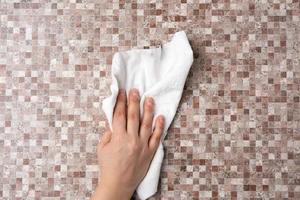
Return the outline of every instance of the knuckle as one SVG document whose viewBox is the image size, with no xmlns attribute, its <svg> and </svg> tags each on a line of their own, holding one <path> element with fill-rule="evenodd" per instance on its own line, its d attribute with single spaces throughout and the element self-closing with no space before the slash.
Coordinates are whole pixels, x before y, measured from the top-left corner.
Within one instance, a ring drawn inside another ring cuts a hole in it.
<svg viewBox="0 0 300 200">
<path fill-rule="evenodd" d="M 124 104 L 126 100 L 124 97 L 118 97 L 117 100 L 117 104 L 120 104 L 118 105 L 123 104 Z"/>
<path fill-rule="evenodd" d="M 117 109 L 115 114 L 116 118 L 117 116 L 118 118 L 123 116 L 124 114 L 124 113 L 121 109 Z"/>
<path fill-rule="evenodd" d="M 155 131 L 152 136 L 153 137 L 155 141 L 160 141 L 162 133 L 162 131 L 160 130 L 155 130 Z"/>
<path fill-rule="evenodd" d="M 137 119 L 137 115 L 138 117 L 137 113 L 133 112 L 130 112 L 128 117 L 130 120 L 134 120 Z"/>
<path fill-rule="evenodd" d="M 132 146 L 132 150 L 135 152 L 138 152 L 140 148 L 139 145 L 136 144 Z"/>
<path fill-rule="evenodd" d="M 149 145 L 144 145 L 144 146 L 141 152 L 143 154 L 141 155 L 146 155 L 147 158 L 151 158 L 147 155 L 151 154 L 151 149 L 147 146 Z"/>
<path fill-rule="evenodd" d="M 160 139 L 160 134 L 156 134 L 154 137 L 154 139 L 155 143 L 159 143 Z"/>
<path fill-rule="evenodd" d="M 149 122 L 146 122 L 142 123 L 142 128 L 145 129 L 150 129 L 151 128 L 151 124 Z"/>
<path fill-rule="evenodd" d="M 113 140 L 117 143 L 122 143 L 122 142 L 124 139 L 124 134 L 120 134 L 118 131 L 118 134 L 117 132 L 113 138 Z"/>
<path fill-rule="evenodd" d="M 133 141 L 132 143 L 131 141 L 129 148 L 131 153 L 133 154 L 140 151 L 140 146 L 137 141 Z"/>
<path fill-rule="evenodd" d="M 124 101 L 125 99 L 125 98 L 124 94 L 122 94 L 118 96 L 117 99 L 119 101 Z"/>
</svg>

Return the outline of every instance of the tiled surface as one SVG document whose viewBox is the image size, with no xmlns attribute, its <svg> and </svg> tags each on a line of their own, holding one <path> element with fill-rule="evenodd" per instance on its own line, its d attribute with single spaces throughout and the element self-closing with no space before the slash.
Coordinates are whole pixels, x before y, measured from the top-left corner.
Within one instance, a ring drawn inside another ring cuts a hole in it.
<svg viewBox="0 0 300 200">
<path fill-rule="evenodd" d="M 195 53 L 195 60 L 188 78 L 180 107 L 165 142 L 166 154 L 161 175 L 160 190 L 154 199 L 300 199 L 300 9 L 299 0 L 263 0 L 259 1 L 173 0 L 158 1 L 148 0 L 129 1 L 85 0 L 26 0 L 20 1 L 0 0 L 0 188 L 0 199 L 57 199 L 84 199 L 89 197 L 97 181 L 98 170 L 96 165 L 95 146 L 105 124 L 104 115 L 100 108 L 102 99 L 109 94 L 111 58 L 115 51 L 133 48 L 153 48 L 162 41 L 166 42 L 177 30 L 185 30 L 190 40 Z"/>
</svg>

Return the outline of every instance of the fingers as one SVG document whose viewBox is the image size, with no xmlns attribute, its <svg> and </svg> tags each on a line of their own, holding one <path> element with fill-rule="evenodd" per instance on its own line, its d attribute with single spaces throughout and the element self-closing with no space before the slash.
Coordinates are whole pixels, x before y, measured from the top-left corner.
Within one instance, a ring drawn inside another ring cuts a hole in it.
<svg viewBox="0 0 300 200">
<path fill-rule="evenodd" d="M 111 131 L 108 130 L 106 131 L 105 132 L 100 140 L 100 146 L 102 146 L 102 147 L 108 143 L 109 141 L 110 143 L 111 137 Z"/>
<path fill-rule="evenodd" d="M 155 151 L 158 147 L 160 139 L 164 129 L 164 125 L 165 121 L 163 115 L 162 117 L 161 115 L 157 117 L 155 123 L 155 127 L 154 131 L 149 140 L 149 147 L 150 149 Z"/>
<path fill-rule="evenodd" d="M 112 126 L 114 133 L 115 134 L 122 133 L 126 133 L 126 93 L 124 89 L 120 89 L 119 92 L 117 99 L 117 100 L 114 111 L 113 117 Z"/>
<path fill-rule="evenodd" d="M 139 110 L 140 104 L 140 98 L 139 93 L 137 89 L 131 89 L 129 93 L 129 96 L 128 100 L 129 104 L 128 106 L 127 123 L 127 133 L 137 137 L 138 135 L 140 119 L 140 108 Z"/>
<path fill-rule="evenodd" d="M 153 98 L 149 97 L 147 97 L 144 102 L 144 108 L 143 117 L 140 130 L 140 136 L 142 140 L 146 142 L 148 141 L 150 136 L 151 136 L 152 130 L 153 117 L 154 107 L 154 102 Z"/>
</svg>

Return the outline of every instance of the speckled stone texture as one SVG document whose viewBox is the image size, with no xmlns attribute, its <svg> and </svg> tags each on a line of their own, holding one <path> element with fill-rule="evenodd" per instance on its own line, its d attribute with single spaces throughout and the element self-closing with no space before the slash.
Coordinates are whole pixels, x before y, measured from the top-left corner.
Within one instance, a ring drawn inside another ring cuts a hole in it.
<svg viewBox="0 0 300 200">
<path fill-rule="evenodd" d="M 167 42 L 177 30 L 185 30 L 194 51 L 195 59 L 189 75 L 178 111 L 164 143 L 166 149 L 158 193 L 152 199 L 187 199 L 300 199 L 300 30 L 300 0 L 251 0 L 247 1 L 211 0 L 166 0 L 162 1 L 144 0 L 133 1 L 81 0 L 26 0 L 20 1 L 0 0 L 0 189 L 0 199 L 88 199 L 98 180 L 98 172 L 96 156 L 96 145 L 105 125 L 104 113 L 100 110 L 102 100 L 109 95 L 111 61 L 114 52 L 136 48 L 154 48 L 162 42 Z"/>
</svg>

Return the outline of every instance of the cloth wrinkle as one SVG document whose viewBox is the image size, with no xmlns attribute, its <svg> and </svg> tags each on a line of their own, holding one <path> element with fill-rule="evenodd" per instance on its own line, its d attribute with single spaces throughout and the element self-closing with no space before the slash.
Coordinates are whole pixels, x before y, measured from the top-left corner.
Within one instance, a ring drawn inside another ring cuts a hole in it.
<svg viewBox="0 0 300 200">
<path fill-rule="evenodd" d="M 184 84 L 193 61 L 193 53 L 184 30 L 174 34 L 170 42 L 161 45 L 157 48 L 149 49 L 134 49 L 126 51 L 117 52 L 113 57 L 112 64 L 112 72 L 111 95 L 102 101 L 102 108 L 108 120 L 110 126 L 112 129 L 112 120 L 114 108 L 119 89 L 125 89 L 128 95 L 130 89 L 134 88 L 138 89 L 141 97 L 140 106 L 140 117 L 143 113 L 143 104 L 146 97 L 150 96 L 155 100 L 154 118 L 152 128 L 153 130 L 155 121 L 158 115 L 163 115 L 165 119 L 165 125 L 159 146 L 149 167 L 147 174 L 139 185 L 136 191 L 138 198 L 143 200 L 148 198 L 156 193 L 159 180 L 160 171 L 164 155 L 163 144 L 162 142 L 167 134 L 167 130 L 172 122 L 182 95 Z"/>
</svg>

